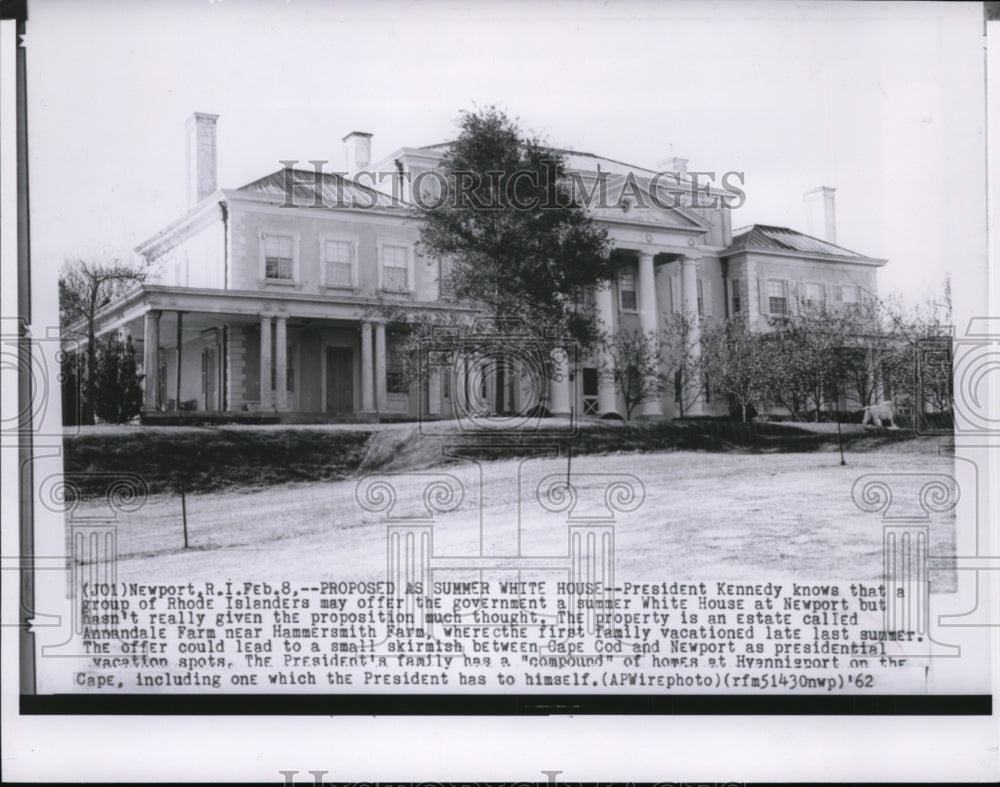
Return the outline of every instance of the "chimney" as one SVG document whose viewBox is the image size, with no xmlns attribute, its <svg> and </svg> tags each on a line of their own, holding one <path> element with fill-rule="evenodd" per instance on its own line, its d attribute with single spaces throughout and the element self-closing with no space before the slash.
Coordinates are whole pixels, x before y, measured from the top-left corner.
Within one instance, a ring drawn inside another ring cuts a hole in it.
<svg viewBox="0 0 1000 787">
<path fill-rule="evenodd" d="M 217 159 L 216 126 L 218 115 L 199 112 L 195 112 L 188 119 L 186 125 L 187 136 L 188 208 L 192 207 L 217 190 Z"/>
<path fill-rule="evenodd" d="M 820 238 L 832 244 L 836 244 L 836 228 L 834 194 L 836 189 L 832 187 L 822 186 L 806 193 L 804 197 L 807 216 L 807 232 L 814 237 Z"/>
<path fill-rule="evenodd" d="M 346 171 L 350 177 L 368 167 L 371 162 L 371 133 L 355 131 L 345 136 L 343 140 L 345 146 L 346 164 Z"/>
<path fill-rule="evenodd" d="M 657 169 L 661 172 L 676 172 L 681 179 L 687 177 L 687 173 L 688 159 L 674 156 L 671 156 L 663 160 L 657 162 Z"/>
</svg>

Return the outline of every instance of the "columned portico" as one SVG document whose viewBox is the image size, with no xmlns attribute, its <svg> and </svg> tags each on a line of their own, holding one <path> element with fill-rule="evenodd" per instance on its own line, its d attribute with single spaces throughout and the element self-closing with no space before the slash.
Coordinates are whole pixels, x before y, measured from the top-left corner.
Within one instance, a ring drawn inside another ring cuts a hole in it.
<svg viewBox="0 0 1000 787">
<path fill-rule="evenodd" d="M 654 254 L 649 251 L 640 251 L 638 258 L 638 270 L 637 289 L 640 326 L 644 336 L 658 330 L 657 306 L 655 283 Z M 641 404 L 640 408 L 642 416 L 662 416 L 661 398 L 657 397 Z"/>
<path fill-rule="evenodd" d="M 160 342 L 159 333 L 159 327 L 161 312 L 157 310 L 150 310 L 145 312 L 144 319 L 144 342 L 143 353 L 144 375 L 144 387 L 143 406 L 146 411 L 154 411 L 158 409 L 159 371 L 159 359 L 158 354 Z"/>
<path fill-rule="evenodd" d="M 688 337 L 690 344 L 689 356 L 691 360 L 691 366 L 700 376 L 701 338 L 701 331 L 698 304 L 698 291 L 697 276 L 699 257 L 692 255 L 685 255 L 681 261 L 681 275 L 682 309 L 684 314 L 687 319 L 689 328 Z M 698 390 L 697 395 L 687 410 L 688 415 L 703 415 L 703 395 L 699 380 L 692 383 Z"/>
<path fill-rule="evenodd" d="M 617 401 L 615 385 L 612 377 L 604 372 L 612 365 L 606 348 L 602 347 L 598 350 L 599 357 L 598 362 L 599 369 L 598 382 L 598 416 L 617 412 Z M 609 283 L 605 283 L 597 289 L 596 296 L 597 315 L 601 331 L 609 335 L 613 335 L 615 330 L 614 321 L 613 294 Z"/>
</svg>

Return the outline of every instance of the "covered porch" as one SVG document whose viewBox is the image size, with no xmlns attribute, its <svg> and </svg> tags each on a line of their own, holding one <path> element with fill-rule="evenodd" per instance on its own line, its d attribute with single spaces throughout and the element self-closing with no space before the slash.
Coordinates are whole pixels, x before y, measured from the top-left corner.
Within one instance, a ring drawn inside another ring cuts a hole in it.
<svg viewBox="0 0 1000 787">
<path fill-rule="evenodd" d="M 146 286 L 100 322 L 100 335 L 117 330 L 132 337 L 143 374 L 143 421 L 168 423 L 180 420 L 234 420 L 312 423 L 438 417 L 451 417 L 449 390 L 436 379 L 427 380 L 422 391 L 409 391 L 393 367 L 394 337 L 383 321 L 364 317 L 364 303 L 336 303 L 301 297 L 271 297 L 254 294 Z"/>
</svg>

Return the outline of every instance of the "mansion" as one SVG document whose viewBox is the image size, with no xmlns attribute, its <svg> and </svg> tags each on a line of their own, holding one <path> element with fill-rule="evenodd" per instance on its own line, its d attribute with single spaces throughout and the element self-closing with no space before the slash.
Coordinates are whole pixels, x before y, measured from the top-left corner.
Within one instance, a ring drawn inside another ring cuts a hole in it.
<svg viewBox="0 0 1000 787">
<path fill-rule="evenodd" d="M 401 370 L 401 344 L 377 308 L 395 302 L 406 314 L 474 321 L 475 309 L 449 298 L 441 283 L 449 263 L 424 258 L 418 253 L 419 218 L 405 189 L 422 172 L 433 172 L 448 146 L 397 149 L 380 162 L 371 161 L 371 135 L 355 131 L 344 138 L 347 177 L 290 164 L 235 190 L 217 184 L 216 116 L 197 112 L 187 121 L 189 211 L 136 248 L 148 266 L 148 280 L 99 312 L 96 333 L 127 332 L 142 354 L 145 421 L 192 412 L 204 418 L 262 418 L 290 422 L 448 418 L 474 407 L 501 413 L 541 406 L 553 415 L 605 416 L 624 412 L 622 397 L 605 374 L 601 357 L 570 354 L 549 365 L 544 386 L 523 386 L 511 373 L 509 390 L 495 391 L 484 371 L 471 391 L 469 375 L 433 367 L 419 385 L 409 384 Z M 621 265 L 616 280 L 593 294 L 600 320 L 611 331 L 661 330 L 673 314 L 690 315 L 695 347 L 701 321 L 744 312 L 753 325 L 768 316 L 790 314 L 807 300 L 851 303 L 876 292 L 876 272 L 886 261 L 863 256 L 835 245 L 833 189 L 824 186 L 805 196 L 819 238 L 777 226 L 757 225 L 733 231 L 729 208 L 688 202 L 662 209 L 655 204 L 595 206 L 589 212 L 608 232 Z M 655 188 L 655 173 L 670 170 L 680 194 L 696 189 L 683 158 L 661 163 L 655 171 L 588 154 L 564 150 L 566 170 L 581 177 L 633 178 L 640 188 Z M 677 416 L 673 390 L 637 410 L 644 417 Z M 352 177 L 358 172 L 398 174 L 402 200 L 369 180 Z M 683 410 L 685 415 L 725 414 L 729 403 L 702 398 Z M 712 184 L 702 187 L 706 196 L 725 196 Z"/>
</svg>

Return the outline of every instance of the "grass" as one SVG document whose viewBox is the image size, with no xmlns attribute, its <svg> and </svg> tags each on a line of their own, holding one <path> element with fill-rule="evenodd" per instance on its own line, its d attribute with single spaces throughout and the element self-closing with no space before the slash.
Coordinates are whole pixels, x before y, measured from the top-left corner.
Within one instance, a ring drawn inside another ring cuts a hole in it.
<svg viewBox="0 0 1000 787">
<path fill-rule="evenodd" d="M 896 470 L 951 472 L 951 459 L 930 452 L 903 454 L 890 447 L 849 456 L 849 466 L 841 467 L 837 455 L 827 451 L 798 454 L 671 452 L 580 457 L 573 460 L 573 482 L 581 494 L 577 516 L 602 512 L 602 492 L 609 472 L 631 474 L 640 479 L 646 499 L 636 512 L 619 515 L 616 524 L 616 572 L 623 580 L 718 579 L 776 581 L 807 578 L 876 582 L 881 576 L 881 526 L 879 516 L 859 511 L 851 500 L 851 485 L 863 473 Z M 290 483 L 266 489 L 199 493 L 186 496 L 191 549 L 183 550 L 179 496 L 154 495 L 140 512 L 124 516 L 119 523 L 119 580 L 141 581 L 161 576 L 175 582 L 254 578 L 305 580 L 381 578 L 385 571 L 386 525 L 384 514 L 364 511 L 356 500 L 357 480 Z M 461 484 L 464 502 L 454 511 L 434 520 L 434 554 L 458 555 L 566 554 L 566 515 L 544 510 L 536 496 L 539 480 L 547 475 L 566 472 L 565 458 L 486 462 L 458 461 L 435 472 L 449 474 Z M 408 473 L 392 479 L 398 503 L 393 516 L 419 515 L 427 476 Z M 954 517 L 938 517 L 931 528 L 930 555 L 954 554 Z M 934 591 L 953 589 L 954 574 L 932 573 Z"/>
<path fill-rule="evenodd" d="M 72 474 L 84 497 L 101 496 L 108 482 L 98 474 L 135 474 L 144 480 L 151 494 L 175 492 L 182 478 L 187 489 L 203 491 L 239 487 L 258 487 L 297 481 L 323 481 L 346 478 L 357 470 L 371 435 L 370 430 L 331 430 L 271 428 L 152 428 L 132 427 L 131 429 L 91 430 L 64 438 L 65 472 Z"/>
<path fill-rule="evenodd" d="M 572 450 L 574 456 L 601 454 L 691 451 L 807 452 L 836 450 L 837 435 L 831 424 L 801 424 L 741 423 L 691 420 L 629 424 L 594 420 L 581 424 L 572 437 L 541 438 L 531 429 L 515 430 L 470 441 L 452 421 L 429 424 L 372 425 L 172 427 L 90 427 L 64 438 L 65 471 L 73 476 L 83 498 L 103 497 L 108 475 L 135 474 L 143 479 L 152 495 L 178 491 L 182 482 L 188 492 L 269 487 L 287 483 L 333 481 L 380 469 L 414 469 L 443 464 L 445 450 L 461 441 L 465 455 L 489 460 L 531 455 L 540 441 Z M 843 425 L 845 451 L 858 452 L 913 442 L 912 432 L 863 429 L 860 425 Z M 555 420 L 545 426 L 568 427 L 568 423 Z"/>
</svg>

